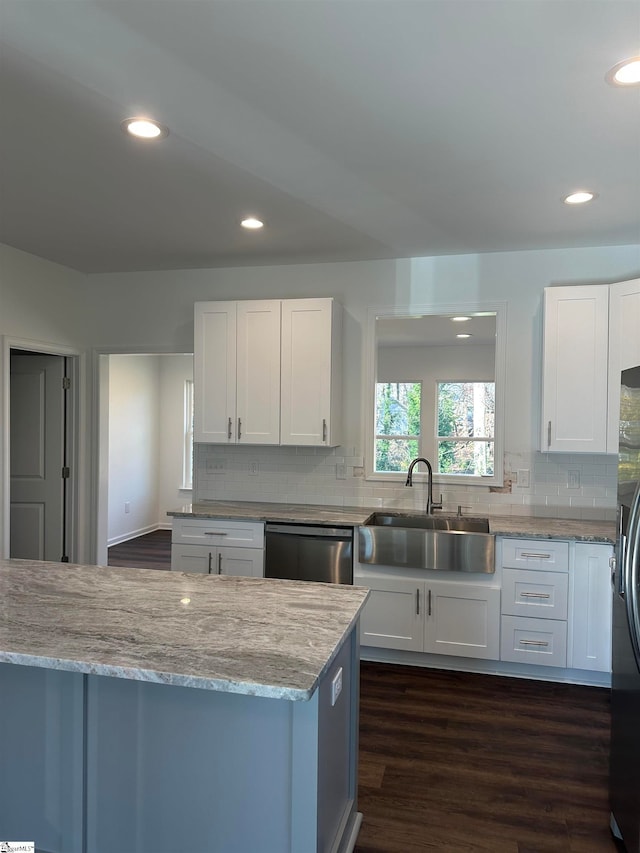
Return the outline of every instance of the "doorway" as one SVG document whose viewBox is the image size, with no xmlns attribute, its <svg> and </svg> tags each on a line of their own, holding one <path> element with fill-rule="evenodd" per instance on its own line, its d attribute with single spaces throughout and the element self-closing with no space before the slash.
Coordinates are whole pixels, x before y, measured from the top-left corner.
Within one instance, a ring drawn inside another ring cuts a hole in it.
<svg viewBox="0 0 640 853">
<path fill-rule="evenodd" d="M 74 501 L 77 465 L 73 464 L 77 361 L 76 356 L 70 353 L 39 350 L 16 345 L 8 347 L 9 413 L 8 446 L 9 476 L 8 480 L 9 532 L 8 553 L 10 558 L 67 562 L 75 557 L 77 550 L 74 519 Z"/>
</svg>

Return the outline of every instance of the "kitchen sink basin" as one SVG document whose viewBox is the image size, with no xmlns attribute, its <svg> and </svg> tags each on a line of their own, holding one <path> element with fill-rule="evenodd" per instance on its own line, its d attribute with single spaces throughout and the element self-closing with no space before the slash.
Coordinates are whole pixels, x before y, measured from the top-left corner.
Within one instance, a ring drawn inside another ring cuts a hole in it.
<svg viewBox="0 0 640 853">
<path fill-rule="evenodd" d="M 382 512 L 373 514 L 364 525 L 358 528 L 359 558 L 360 563 L 407 568 L 454 572 L 490 573 L 495 572 L 495 536 L 489 533 L 488 519 L 484 518 L 434 516 Z"/>
<path fill-rule="evenodd" d="M 372 517 L 366 521 L 366 526 L 385 526 L 426 530 L 435 530 L 489 533 L 489 523 L 487 518 L 460 517 L 460 516 L 451 517 L 430 515 L 374 513 Z"/>
</svg>

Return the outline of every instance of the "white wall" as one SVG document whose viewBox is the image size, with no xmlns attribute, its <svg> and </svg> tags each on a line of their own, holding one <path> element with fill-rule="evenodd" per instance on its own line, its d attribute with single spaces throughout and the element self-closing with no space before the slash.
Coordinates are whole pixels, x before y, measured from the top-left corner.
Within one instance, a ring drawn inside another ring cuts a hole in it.
<svg viewBox="0 0 640 853">
<path fill-rule="evenodd" d="M 192 491 L 182 489 L 182 458 L 184 419 L 183 400 L 185 381 L 193 378 L 193 355 L 164 355 L 159 357 L 160 375 L 160 442 L 158 466 L 159 475 L 158 492 L 158 514 L 157 523 L 159 527 L 171 527 L 171 520 L 165 513 L 183 504 L 191 502 Z"/>
<path fill-rule="evenodd" d="M 191 499 L 191 491 L 182 490 L 184 399 L 184 381 L 192 377 L 192 355 L 149 355 L 109 355 L 108 509 L 108 546 L 161 527 L 171 527 L 166 512 Z"/>
<path fill-rule="evenodd" d="M 481 300 L 507 302 L 506 451 L 511 468 L 530 467 L 534 481 L 529 494 L 492 495 L 488 505 L 503 510 L 564 512 L 578 510 L 575 499 L 589 502 L 582 509 L 598 513 L 610 509 L 615 498 L 605 493 L 612 481 L 611 457 L 578 458 L 583 473 L 595 482 L 576 498 L 562 493 L 562 480 L 574 459 L 536 455 L 540 394 L 541 303 L 543 287 L 554 284 L 607 283 L 640 277 L 640 245 L 548 251 L 534 251 L 333 264 L 171 271 L 83 276 L 5 247 L 0 255 L 0 334 L 37 338 L 45 337 L 83 348 L 90 354 L 92 347 L 122 351 L 191 352 L 193 344 L 193 304 L 196 300 L 333 296 L 345 305 L 344 404 L 346 419 L 344 458 L 361 459 L 363 436 L 363 363 L 370 355 L 362 350 L 369 306 L 444 304 Z M 332 468 L 320 454 L 297 455 L 301 458 L 324 460 L 320 466 L 305 462 L 307 475 L 291 472 L 308 486 L 296 485 L 295 493 L 343 503 L 355 500 L 383 500 L 384 492 L 368 483 L 335 480 L 335 457 Z M 246 477 L 248 461 L 254 458 L 283 471 L 294 455 L 275 449 L 279 454 L 242 447 L 237 478 L 219 476 L 215 485 L 202 478 L 201 487 L 208 494 L 260 493 L 267 477 Z M 264 491 L 272 500 L 288 493 L 279 477 Z M 84 390 L 89 401 L 94 388 L 88 370 Z M 86 475 L 94 457 L 87 447 L 83 460 Z M 544 504 L 524 502 L 523 498 L 544 499 Z M 396 490 L 396 500 L 407 499 Z M 584 494 L 591 487 L 597 495 Z"/>
<path fill-rule="evenodd" d="M 159 479 L 158 464 L 160 445 L 160 369 L 158 357 L 141 355 L 111 355 L 109 359 L 108 505 L 108 544 L 110 545 L 155 529 L 158 516 L 158 489 Z"/>
</svg>

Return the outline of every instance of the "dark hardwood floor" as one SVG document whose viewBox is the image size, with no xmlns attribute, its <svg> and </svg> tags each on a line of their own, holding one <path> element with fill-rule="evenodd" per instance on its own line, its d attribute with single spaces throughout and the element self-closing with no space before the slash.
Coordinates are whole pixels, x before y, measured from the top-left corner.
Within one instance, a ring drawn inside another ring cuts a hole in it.
<svg viewBox="0 0 640 853">
<path fill-rule="evenodd" d="M 434 850 L 458 853 L 611 853 L 618 849 L 609 832 L 608 793 L 609 691 L 605 689 L 362 662 L 361 675 L 359 806 L 365 817 L 356 848 L 357 853 L 407 853 Z"/>
<path fill-rule="evenodd" d="M 171 560 L 171 530 L 157 530 L 108 548 L 108 566 L 170 570 Z"/>
<path fill-rule="evenodd" d="M 361 669 L 359 808 L 365 815 L 355 853 L 417 853 L 421 851 L 444 851 L 448 853 L 615 853 L 619 848 L 610 836 L 608 798 L 609 691 L 605 689 L 363 662 Z M 158 531 L 109 548 L 109 565 L 168 569 L 170 565 L 170 531 Z"/>
</svg>

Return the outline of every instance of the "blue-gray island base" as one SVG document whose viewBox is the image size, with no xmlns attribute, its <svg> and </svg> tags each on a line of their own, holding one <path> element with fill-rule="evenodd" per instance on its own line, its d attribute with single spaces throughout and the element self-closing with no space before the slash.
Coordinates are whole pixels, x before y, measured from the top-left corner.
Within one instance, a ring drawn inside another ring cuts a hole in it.
<svg viewBox="0 0 640 853">
<path fill-rule="evenodd" d="M 342 853 L 353 849 L 361 817 L 356 810 L 359 664 L 357 620 L 368 591 L 354 587 L 18 561 L 0 562 L 0 839 L 35 840 L 38 851 L 64 853 Z"/>
</svg>

